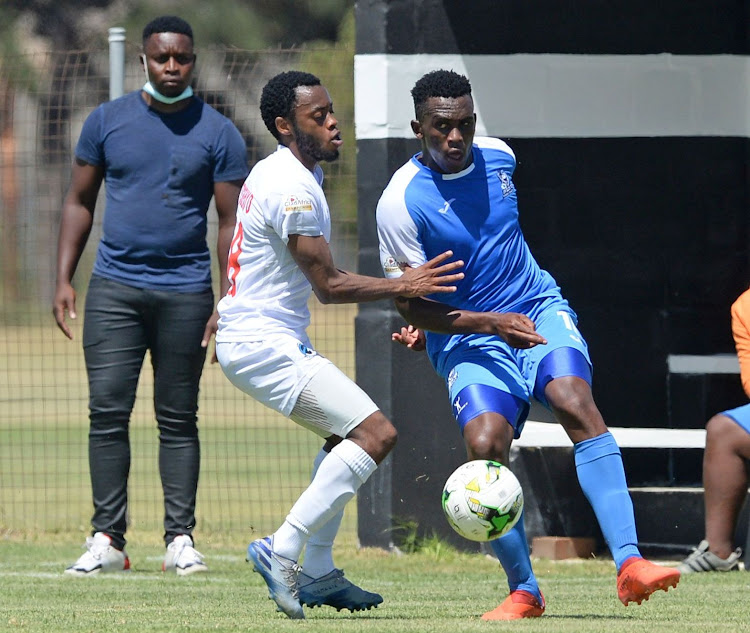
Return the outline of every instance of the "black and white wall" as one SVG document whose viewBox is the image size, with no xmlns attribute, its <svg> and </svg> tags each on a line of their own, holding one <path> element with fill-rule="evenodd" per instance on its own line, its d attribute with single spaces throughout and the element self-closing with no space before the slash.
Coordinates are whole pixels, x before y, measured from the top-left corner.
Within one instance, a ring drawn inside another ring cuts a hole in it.
<svg viewBox="0 0 750 633">
<path fill-rule="evenodd" d="M 408 125 L 414 114 L 409 90 L 426 71 L 445 67 L 466 74 L 472 82 L 479 133 L 502 138 L 512 146 L 519 162 L 515 176 L 524 234 L 541 266 L 552 272 L 579 317 L 579 326 L 588 341 L 595 367 L 594 394 L 609 426 L 700 428 L 711 414 L 744 401 L 737 377 L 694 377 L 675 382 L 667 394 L 667 355 L 733 352 L 728 306 L 749 285 L 748 168 L 750 125 L 750 2 L 729 0 L 577 2 L 503 0 L 437 1 L 357 1 L 356 6 L 355 108 L 357 140 L 361 273 L 380 275 L 374 217 L 376 202 L 391 174 L 419 148 Z M 402 322 L 389 304 L 362 305 L 357 323 L 357 379 L 399 426 L 400 446 L 360 499 L 360 517 L 371 515 L 370 534 L 380 543 L 387 527 L 378 523 L 385 511 L 404 517 L 436 493 L 450 469 L 464 460 L 463 446 L 450 414 L 444 385 L 434 377 L 426 359 L 389 346 L 389 333 Z M 631 483 L 675 480 L 675 464 L 656 457 L 649 462 L 625 463 Z M 700 482 L 699 460 L 694 456 L 676 465 L 677 479 L 687 484 Z"/>
</svg>

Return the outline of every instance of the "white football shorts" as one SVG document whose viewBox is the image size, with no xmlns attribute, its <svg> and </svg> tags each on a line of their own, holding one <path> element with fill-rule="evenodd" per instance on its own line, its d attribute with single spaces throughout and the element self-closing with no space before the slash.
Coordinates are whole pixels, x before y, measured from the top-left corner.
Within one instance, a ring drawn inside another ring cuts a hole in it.
<svg viewBox="0 0 750 633">
<path fill-rule="evenodd" d="M 379 408 L 368 395 L 329 360 L 312 349 L 308 343 L 287 335 L 275 335 L 262 341 L 242 342 L 221 342 L 216 344 L 217 357 L 225 375 L 235 386 L 263 404 L 324 438 L 333 435 L 343 437 Z"/>
</svg>

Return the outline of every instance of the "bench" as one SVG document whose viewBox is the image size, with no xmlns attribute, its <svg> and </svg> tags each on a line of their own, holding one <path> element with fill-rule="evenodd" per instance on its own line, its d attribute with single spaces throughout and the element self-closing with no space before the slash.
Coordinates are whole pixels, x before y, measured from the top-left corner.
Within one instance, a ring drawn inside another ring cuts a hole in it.
<svg viewBox="0 0 750 633">
<path fill-rule="evenodd" d="M 686 448 L 703 449 L 705 444 L 706 429 L 631 428 L 619 427 L 608 427 L 610 431 L 621 448 Z M 533 421 L 529 420 L 525 425 L 521 437 L 513 442 L 514 447 L 572 447 L 573 445 L 562 426 L 555 423 Z"/>
<path fill-rule="evenodd" d="M 713 355 L 669 355 L 667 360 L 668 364 L 668 376 L 674 374 L 740 374 L 739 362 L 736 354 L 715 354 Z"/>
<path fill-rule="evenodd" d="M 668 390 L 672 375 L 719 375 L 740 374 L 739 360 L 736 354 L 731 353 L 722 353 L 710 355 L 668 355 Z M 744 563 L 746 571 L 750 571 L 750 525 L 747 532 L 744 553 Z"/>
<path fill-rule="evenodd" d="M 610 427 L 609 429 L 621 448 L 703 449 L 705 445 L 705 429 L 643 428 Z M 710 374 L 740 374 L 739 363 L 736 354 L 686 355 L 668 355 L 667 362 L 668 373 L 667 378 L 668 382 L 672 375 L 681 374 L 705 375 Z M 571 447 L 572 443 L 562 427 L 543 411 L 532 408 L 530 419 L 526 423 L 522 436 L 512 444 L 518 447 Z M 533 417 L 546 418 L 546 420 L 533 421 Z"/>
</svg>

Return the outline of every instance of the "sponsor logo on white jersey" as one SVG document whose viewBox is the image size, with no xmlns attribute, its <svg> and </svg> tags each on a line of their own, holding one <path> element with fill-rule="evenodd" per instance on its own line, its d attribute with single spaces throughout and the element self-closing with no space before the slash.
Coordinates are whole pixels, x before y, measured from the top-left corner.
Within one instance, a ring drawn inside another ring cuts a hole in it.
<svg viewBox="0 0 750 633">
<path fill-rule="evenodd" d="M 313 209 L 313 204 L 312 200 L 293 195 L 289 195 L 284 202 L 284 213 L 290 214 L 291 213 L 296 213 L 311 212 Z"/>
<path fill-rule="evenodd" d="M 402 270 L 402 268 L 393 256 L 389 256 L 385 261 L 384 266 L 383 264 L 384 271 L 387 275 L 392 274 L 398 272 Z"/>
</svg>

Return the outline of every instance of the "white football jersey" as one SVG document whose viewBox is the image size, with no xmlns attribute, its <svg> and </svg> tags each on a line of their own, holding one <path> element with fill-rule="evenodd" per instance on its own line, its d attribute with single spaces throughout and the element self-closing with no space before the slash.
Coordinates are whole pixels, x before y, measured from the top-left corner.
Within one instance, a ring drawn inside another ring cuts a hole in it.
<svg viewBox="0 0 750 633">
<path fill-rule="evenodd" d="M 322 236 L 330 243 L 331 224 L 329 208 L 322 188 L 323 172 L 317 164 L 313 174 L 285 146 L 279 145 L 275 152 L 256 164 L 242 187 L 238 203 L 237 220 L 229 254 L 227 273 L 231 284 L 228 293 L 217 305 L 220 317 L 216 342 L 259 341 L 271 334 L 286 333 L 305 341 L 310 318 L 308 303 L 312 287 L 292 257 L 287 247 L 289 235 Z"/>
</svg>

